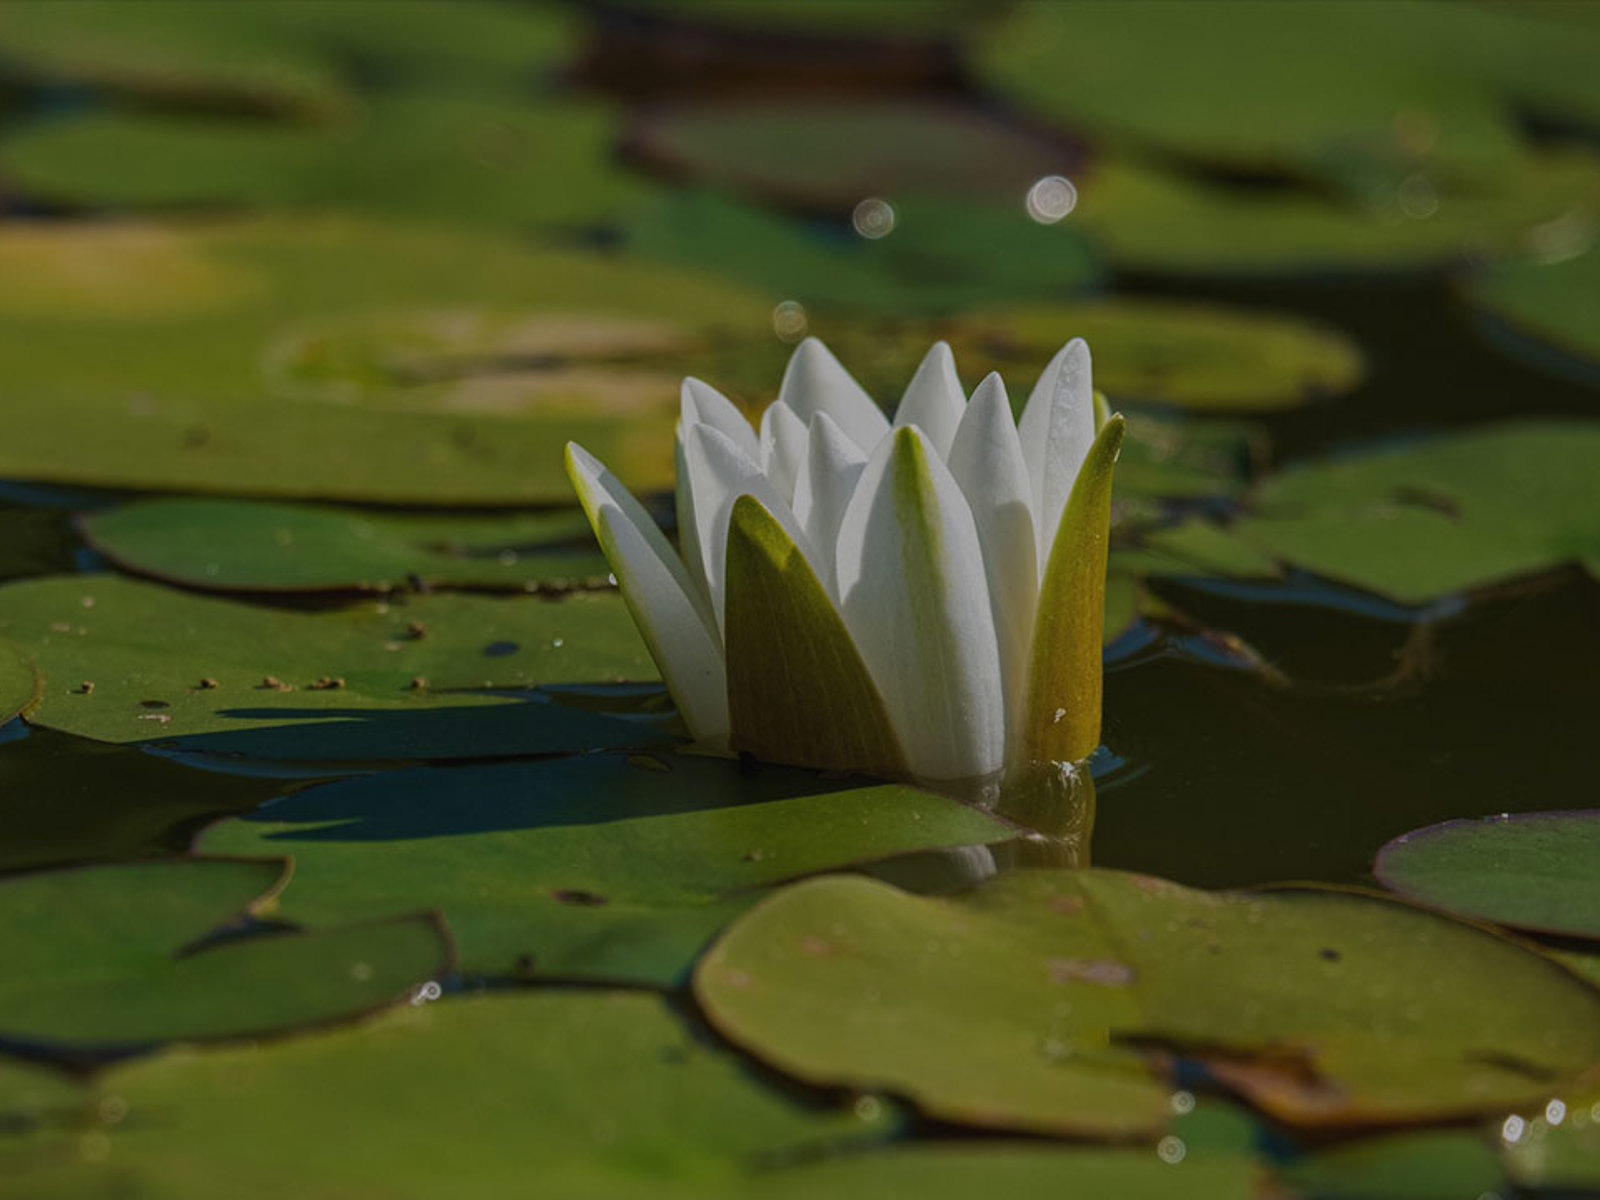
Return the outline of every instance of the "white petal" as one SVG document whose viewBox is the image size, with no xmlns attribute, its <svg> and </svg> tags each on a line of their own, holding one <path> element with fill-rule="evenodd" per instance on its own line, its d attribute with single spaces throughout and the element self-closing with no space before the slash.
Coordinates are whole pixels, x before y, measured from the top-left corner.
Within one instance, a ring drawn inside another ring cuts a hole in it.
<svg viewBox="0 0 1600 1200">
<path fill-rule="evenodd" d="M 889 422 L 880 409 L 820 340 L 809 336 L 798 345 L 786 367 L 778 399 L 788 405 L 805 425 L 818 412 L 827 412 L 865 453 L 870 453 L 889 429 Z"/>
<path fill-rule="evenodd" d="M 844 513 L 868 458 L 827 413 L 818 413 L 812 418 L 805 457 L 796 486 L 793 511 L 810 544 L 816 550 L 814 566 L 825 588 L 837 599 L 834 550 Z"/>
<path fill-rule="evenodd" d="M 915 428 L 901 428 L 880 445 L 865 468 L 842 521 L 838 546 L 838 582 L 846 624 L 878 686 L 913 775 L 928 781 L 961 780 L 988 775 L 1001 767 L 1005 750 L 1004 706 L 998 653 L 980 547 L 972 516 L 957 484 L 925 435 Z"/>
<path fill-rule="evenodd" d="M 761 464 L 774 489 L 788 506 L 793 496 L 805 451 L 808 435 L 806 425 L 787 404 L 780 400 L 769 406 L 762 417 L 760 436 L 760 457 L 753 460 Z"/>
<path fill-rule="evenodd" d="M 969 503 L 982 549 L 1001 662 L 1008 730 L 1015 729 L 1024 694 L 1038 593 L 1038 561 L 1030 498 L 1031 487 L 1022 445 L 1001 378 L 992 372 L 977 387 L 956 433 L 948 459 L 949 468 Z"/>
<path fill-rule="evenodd" d="M 567 446 L 567 470 L 638 628 L 694 739 L 711 747 L 725 748 L 729 729 L 726 679 L 721 642 L 711 613 L 670 544 L 642 506 L 600 462 L 574 443 Z"/>
<path fill-rule="evenodd" d="M 692 376 L 684 379 L 681 389 L 681 413 L 684 426 L 699 423 L 709 424 L 727 435 L 743 453 L 755 461 L 759 456 L 759 447 L 755 431 L 744 415 L 730 400 L 716 389 Z"/>
<path fill-rule="evenodd" d="M 816 561 L 785 500 L 779 497 L 765 473 L 725 435 L 709 425 L 700 424 L 685 431 L 685 463 L 693 491 L 698 538 L 717 631 L 722 631 L 725 611 L 726 542 L 733 505 L 740 495 L 753 495 L 776 518 L 812 562 Z"/>
<path fill-rule="evenodd" d="M 685 422 L 680 421 L 675 434 L 675 509 L 681 558 L 689 576 L 709 613 L 710 597 L 709 583 L 705 574 L 704 562 L 695 510 L 695 499 L 692 479 L 687 467 L 684 438 Z"/>
<path fill-rule="evenodd" d="M 1043 569 L 1069 493 L 1095 435 L 1091 357 L 1088 346 L 1081 338 L 1075 338 L 1062 348 L 1048 364 L 1028 400 L 1018 426 L 1031 479 L 1039 570 Z"/>
<path fill-rule="evenodd" d="M 953 354 L 948 344 L 941 340 L 932 346 L 920 364 L 906 389 L 894 418 L 894 427 L 917 425 L 927 435 L 941 458 L 947 458 L 966 404 L 965 395 L 956 372 Z"/>
</svg>

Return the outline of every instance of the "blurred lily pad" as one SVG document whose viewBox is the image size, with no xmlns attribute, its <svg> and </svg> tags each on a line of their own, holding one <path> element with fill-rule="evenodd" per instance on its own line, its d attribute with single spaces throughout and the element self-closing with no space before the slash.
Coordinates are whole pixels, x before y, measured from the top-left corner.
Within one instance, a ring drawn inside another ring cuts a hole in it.
<svg viewBox="0 0 1600 1200">
<path fill-rule="evenodd" d="M 650 191 L 648 184 L 628 174 L 613 157 L 614 116 L 608 107 L 591 102 L 502 100 L 451 91 L 372 98 L 346 119 L 318 125 L 152 112 L 87 112 L 51 118 L 18 129 L 0 144 L 0 167 L 12 188 L 36 201 L 98 209 L 303 208 L 365 212 L 481 227 L 493 225 L 514 229 L 552 223 L 598 223 L 623 211 Z"/>
<path fill-rule="evenodd" d="M 1429 164 L 1457 174 L 1482 176 L 1514 168 L 1520 143 L 1510 102 L 1493 79 L 1492 64 L 1523 48 L 1509 44 L 1525 25 L 1472 11 L 1480 6 L 1445 6 L 1388 0 L 1301 7 L 1268 5 L 1172 5 L 1156 0 L 1094 0 L 1069 6 L 1024 3 L 995 28 L 979 59 L 986 78 L 1034 110 L 1117 146 L 1149 148 L 1238 170 L 1286 172 L 1354 184 Z M 1360 86 L 1351 86 L 1351 47 L 1360 47 Z M 1547 45 L 1572 65 L 1583 61 L 1573 46 Z"/>
<path fill-rule="evenodd" d="M 669 984 L 678 981 L 705 942 L 767 884 L 902 853 L 1006 840 L 1017 831 L 996 817 L 938 795 L 903 786 L 854 786 L 801 771 L 745 768 L 731 762 L 704 758 L 588 755 L 548 761 L 409 770 L 347 780 L 303 791 L 241 819 L 224 820 L 201 835 L 199 847 L 217 854 L 293 853 L 296 878 L 281 907 L 286 916 L 315 923 L 364 919 L 420 904 L 445 911 L 460 949 L 463 970 L 476 973 Z"/>
<path fill-rule="evenodd" d="M 1545 421 L 1494 426 L 1367 454 L 1299 466 L 1268 478 L 1256 494 L 1250 515 L 1232 527 L 1239 540 L 1278 560 L 1409 603 L 1572 564 L 1600 576 L 1600 423 Z"/>
<path fill-rule="evenodd" d="M 634 151 L 672 173 L 709 187 L 766 197 L 805 208 L 848 214 L 857 203 L 872 197 L 896 200 L 905 195 L 963 197 L 1009 205 L 1020 223 L 1028 224 L 1024 201 L 1031 185 L 1043 177 L 1070 174 L 1079 154 L 1071 145 L 974 107 L 937 99 L 793 97 L 747 101 L 736 105 L 706 102 L 652 107 L 635 121 L 628 140 Z"/>
<path fill-rule="evenodd" d="M 1100 271 L 1088 246 L 1074 234 L 1044 229 L 1027 218 L 1020 205 L 1007 209 L 958 197 L 907 196 L 869 202 L 862 221 L 877 221 L 874 236 L 858 236 L 847 227 L 848 205 L 834 222 L 803 223 L 703 192 L 679 192 L 637 210 L 626 225 L 629 246 L 642 256 L 716 271 L 749 284 L 775 290 L 799 305 L 902 314 L 949 311 L 1029 294 L 1052 297 L 1076 294 L 1098 279 Z"/>
<path fill-rule="evenodd" d="M 891 1088 L 939 1118 L 1005 1128 L 1106 1135 L 1152 1131 L 1164 1122 L 1167 1093 L 1135 1047 L 1152 1042 L 1180 1049 L 1276 1119 L 1312 1128 L 1460 1117 L 1533 1101 L 1600 1062 L 1600 996 L 1548 960 L 1492 933 L 1364 893 L 1306 890 L 1261 893 L 1201 893 L 1147 877 L 1087 870 L 1012 873 L 959 900 L 917 898 L 872 881 L 839 877 L 806 882 L 779 892 L 734 924 L 697 966 L 695 993 L 722 1033 L 769 1063 L 814 1084 Z"/>
<path fill-rule="evenodd" d="M 1464 1131 L 1427 1131 L 1378 1136 L 1323 1150 L 1290 1163 L 1281 1170 L 1281 1175 L 1297 1194 L 1312 1200 L 1451 1200 L 1499 1195 L 1506 1178 L 1492 1147 L 1481 1136 Z"/>
<path fill-rule="evenodd" d="M 1475 820 L 1452 820 L 1407 833 L 1383 846 L 1374 864 L 1374 873 L 1385 886 L 1419 901 L 1463 915 L 1547 933 L 1600 939 L 1600 810 L 1506 814 Z"/>
<path fill-rule="evenodd" d="M 541 252 L 489 237 L 302 217 L 168 229 L 164 236 L 236 283 L 203 305 L 192 291 L 179 312 L 148 299 L 140 312 L 99 299 L 105 273 L 83 268 L 100 236 L 70 224 L 32 223 L 0 231 L 0 262 L 19 244 L 33 271 L 0 279 L 0 394 L 13 426 L 0 451 L 0 475 L 15 479 L 139 488 L 380 501 L 508 506 L 570 501 L 559 450 L 567 438 L 580 440 L 636 488 L 670 488 L 678 378 L 688 371 L 716 378 L 716 346 L 769 357 L 761 372 L 776 379 L 784 348 L 771 334 L 771 302 L 693 273 L 588 254 Z M 392 356 L 348 355 L 349 329 L 368 329 L 383 314 L 398 331 Z M 642 323 L 659 330 L 654 345 L 672 345 L 670 371 L 644 358 L 636 337 L 617 352 L 619 334 Z M 562 357 L 517 354 L 529 327 L 566 349 Z M 417 321 L 398 317 L 422 312 L 455 314 L 417 347 Z M 26 299 L 47 290 L 56 298 L 25 313 Z M 121 275 L 113 290 L 134 287 Z"/>
<path fill-rule="evenodd" d="M 17 647 L 6 641 L 0 641 L 0 721 L 7 721 L 31 707 L 40 696 L 41 683 L 34 665 Z"/>
<path fill-rule="evenodd" d="M 1572 222 L 1550 228 L 1542 243 L 1530 248 L 1535 252 L 1521 261 L 1510 261 L 1482 271 L 1468 281 L 1466 292 L 1471 302 L 1491 319 L 1497 342 L 1537 367 L 1563 369 L 1593 383 L 1600 354 L 1600 336 L 1586 304 L 1600 286 L 1600 250 L 1593 249 L 1590 231 Z"/>
<path fill-rule="evenodd" d="M 0 872 L 100 861 L 137 859 L 181 853 L 187 846 L 195 821 L 252 808 L 283 789 L 282 780 L 240 779 L 198 772 L 137 749 L 89 742 L 49 730 L 32 729 L 25 738 L 6 744 L 0 754 L 0 823 L 7 833 L 0 845 Z"/>
<path fill-rule="evenodd" d="M 28 1195 L 155 1195 L 182 1200 L 225 1194 L 247 1200 L 289 1195 L 316 1200 L 370 1193 L 396 1199 L 502 1197 L 535 1188 L 539 1195 L 594 1198 L 644 1194 L 687 1197 L 748 1195 L 752 1164 L 803 1158 L 888 1138 L 899 1123 L 883 1101 L 851 1106 L 808 1101 L 763 1084 L 732 1054 L 693 1036 L 662 998 L 634 993 L 554 992 L 471 997 L 407 1009 L 366 1026 L 257 1047 L 169 1053 L 113 1071 L 103 1085 L 124 1119 L 104 1131 L 111 1148 L 103 1163 L 23 1159 L 8 1177 Z"/>
<path fill-rule="evenodd" d="M 476 88 L 506 88 L 547 72 L 569 49 L 573 21 L 556 5 L 528 4 L 513 7 L 482 0 L 408 0 L 404 5 L 285 4 L 272 0 L 233 0 L 222 6 L 185 0 L 91 0 L 63 5 L 47 0 L 8 0 L 0 14 L 0 70 L 35 82 L 91 84 L 150 98 L 294 113 L 310 119 L 346 111 L 357 103 L 354 91 L 375 80 L 385 85 L 445 82 Z"/>
<path fill-rule="evenodd" d="M 8 965 L 0 992 L 0 1037 L 55 1048 L 116 1048 L 174 1039 L 190 1040 L 255 1035 L 361 1015 L 400 1001 L 418 984 L 449 970 L 453 958 L 448 935 L 433 916 L 403 917 L 304 933 L 273 932 L 206 943 L 207 934 L 271 901 L 288 877 L 288 862 L 282 859 L 185 859 L 64 870 L 16 876 L 0 883 L 0 951 Z"/>
<path fill-rule="evenodd" d="M 192 587 L 223 591 L 388 591 L 417 584 L 503 590 L 561 589 L 606 581 L 610 569 L 596 549 L 582 511 L 570 510 L 501 517 L 394 516 L 378 512 L 226 500 L 159 499 L 138 501 L 86 515 L 79 524 L 92 547 L 122 567 Z"/>
<path fill-rule="evenodd" d="M 1250 188 L 1211 182 L 1117 158 L 1098 159 L 1078 183 L 1079 204 L 1067 222 L 1120 268 L 1158 273 L 1251 276 L 1290 274 L 1347 275 L 1368 272 L 1433 269 L 1490 255 L 1511 258 L 1526 254 L 1568 253 L 1592 240 L 1600 204 L 1600 166 L 1587 150 L 1528 153 L 1502 176 L 1455 186 L 1422 171 L 1345 198 L 1288 189 Z"/>
<path fill-rule="evenodd" d="M 1553 1103 L 1529 1106 L 1497 1123 L 1490 1135 L 1498 1138 L 1508 1175 L 1517 1186 L 1537 1193 L 1561 1197 L 1591 1195 L 1600 1185 L 1600 1095 L 1591 1087 L 1555 1098 Z"/>
<path fill-rule="evenodd" d="M 319 613 L 293 612 L 191 594 L 107 574 L 29 580 L 0 588 L 0 630 L 32 655 L 48 682 L 31 721 L 93 739 L 254 758 L 312 760 L 412 759 L 572 751 L 603 745 L 641 745 L 665 739 L 661 727 L 552 703 L 517 691 L 543 685 L 655 679 L 655 671 L 618 594 L 581 592 L 559 600 L 440 594 Z"/>
</svg>

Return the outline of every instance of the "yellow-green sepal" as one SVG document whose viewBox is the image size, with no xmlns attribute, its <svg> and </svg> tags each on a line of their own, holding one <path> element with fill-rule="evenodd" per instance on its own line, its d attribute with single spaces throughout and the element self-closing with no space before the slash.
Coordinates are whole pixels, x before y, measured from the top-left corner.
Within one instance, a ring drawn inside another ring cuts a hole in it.
<svg viewBox="0 0 1600 1200">
<path fill-rule="evenodd" d="M 1095 421 L 1095 429 L 1097 433 L 1105 426 L 1112 416 L 1109 400 L 1103 392 L 1095 390 L 1092 396 L 1093 409 Z"/>
<path fill-rule="evenodd" d="M 726 549 L 727 590 L 725 636 L 732 748 L 764 760 L 829 769 L 862 771 L 887 778 L 906 775 L 903 752 L 890 724 L 883 700 L 834 604 L 802 552 L 776 519 L 753 496 L 742 496 L 733 506 Z"/>
<path fill-rule="evenodd" d="M 1012 761 L 1019 768 L 1031 763 L 1072 763 L 1087 757 L 1099 744 L 1101 722 L 1103 621 L 1113 473 L 1126 425 L 1121 414 L 1112 414 L 1101 426 L 1077 476 L 1062 515 L 1045 569 L 1033 638 L 1025 703 Z"/>
</svg>

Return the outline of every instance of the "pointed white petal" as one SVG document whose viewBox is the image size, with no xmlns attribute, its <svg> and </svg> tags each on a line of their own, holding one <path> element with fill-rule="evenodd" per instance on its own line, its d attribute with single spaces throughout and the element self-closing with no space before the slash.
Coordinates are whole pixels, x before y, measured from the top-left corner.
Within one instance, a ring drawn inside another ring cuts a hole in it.
<svg viewBox="0 0 1600 1200">
<path fill-rule="evenodd" d="M 846 623 L 881 693 L 913 776 L 930 781 L 968 779 L 993 773 L 1002 765 L 1005 747 L 1004 706 L 998 652 L 978 536 L 966 499 L 925 435 L 915 428 L 902 428 L 882 442 L 865 468 L 842 521 L 838 545 L 838 583 Z"/>
<path fill-rule="evenodd" d="M 894 417 L 894 427 L 916 425 L 926 434 L 941 458 L 948 460 L 949 450 L 967 402 L 956 372 L 953 354 L 948 344 L 941 339 L 930 348 L 909 383 Z"/>
<path fill-rule="evenodd" d="M 764 472 L 735 446 L 732 440 L 713 427 L 701 423 L 685 431 L 685 462 L 693 491 L 698 538 L 717 631 L 724 629 L 727 533 L 734 503 L 742 495 L 753 495 L 781 525 L 811 561 L 816 561 L 786 501 L 780 498 Z"/>
<path fill-rule="evenodd" d="M 812 417 L 805 456 L 796 485 L 793 512 L 815 551 L 817 573 L 825 588 L 837 599 L 834 549 L 844 513 L 868 458 L 825 412 Z"/>
<path fill-rule="evenodd" d="M 760 457 L 753 460 L 760 463 L 773 487 L 787 505 L 791 502 L 804 456 L 808 435 L 806 425 L 787 404 L 780 400 L 769 406 L 762 417 L 760 436 Z"/>
<path fill-rule="evenodd" d="M 889 422 L 880 409 L 820 340 L 809 336 L 797 346 L 786 367 L 778 399 L 787 404 L 805 424 L 818 412 L 827 412 L 864 452 L 870 453 L 889 429 Z"/>
<path fill-rule="evenodd" d="M 1021 441 L 1000 376 L 991 373 L 976 389 L 956 433 L 948 459 L 949 468 L 970 506 L 983 553 L 1005 689 L 1007 730 L 1015 729 L 1024 692 L 1038 593 L 1037 546 L 1030 501 L 1031 487 Z"/>
<path fill-rule="evenodd" d="M 710 385 L 692 377 L 684 378 L 681 389 L 681 411 L 683 424 L 688 425 L 699 423 L 709 424 L 727 435 L 743 453 L 754 460 L 759 458 L 759 447 L 755 431 L 749 421 L 729 399 Z"/>
<path fill-rule="evenodd" d="M 707 612 L 711 611 L 709 583 L 705 574 L 704 561 L 695 512 L 695 500 L 692 477 L 687 467 L 684 437 L 685 422 L 680 421 L 675 436 L 675 509 L 681 558 Z"/>
<path fill-rule="evenodd" d="M 1039 568 L 1042 572 L 1067 498 L 1096 432 L 1090 351 L 1083 339 L 1075 338 L 1062 348 L 1049 363 L 1030 396 L 1018 426 L 1031 478 Z"/>
<path fill-rule="evenodd" d="M 641 634 L 694 739 L 711 747 L 725 749 L 729 728 L 726 679 L 721 642 L 712 615 L 668 541 L 641 505 L 597 459 L 571 442 L 567 448 L 567 471 Z"/>
</svg>

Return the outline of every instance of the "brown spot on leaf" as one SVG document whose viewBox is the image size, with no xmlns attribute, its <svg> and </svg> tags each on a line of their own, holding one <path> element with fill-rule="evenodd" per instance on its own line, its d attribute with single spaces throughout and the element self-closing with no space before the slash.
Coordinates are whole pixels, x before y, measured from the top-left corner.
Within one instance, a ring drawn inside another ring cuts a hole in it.
<svg viewBox="0 0 1600 1200">
<path fill-rule="evenodd" d="M 569 905 L 591 907 L 604 905 L 609 902 L 603 895 L 579 889 L 557 889 L 551 893 L 558 902 Z"/>
<path fill-rule="evenodd" d="M 1084 982 L 1105 986 L 1128 986 L 1135 980 L 1135 970 L 1129 965 L 1112 959 L 1085 959 L 1051 958 L 1047 964 L 1052 983 Z"/>
</svg>

